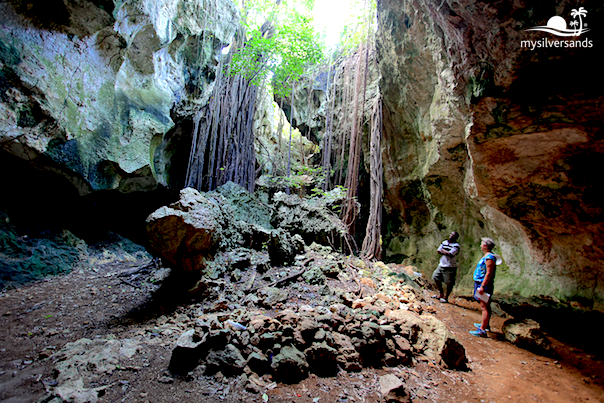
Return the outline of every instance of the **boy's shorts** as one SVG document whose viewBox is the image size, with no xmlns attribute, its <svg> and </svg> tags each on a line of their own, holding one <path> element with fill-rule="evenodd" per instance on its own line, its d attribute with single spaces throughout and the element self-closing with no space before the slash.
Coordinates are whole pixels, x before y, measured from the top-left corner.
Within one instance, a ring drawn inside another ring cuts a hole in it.
<svg viewBox="0 0 604 403">
<path fill-rule="evenodd" d="M 456 267 L 443 267 L 439 265 L 433 274 L 432 279 L 435 281 L 443 282 L 448 286 L 454 285 L 456 277 Z"/>
</svg>

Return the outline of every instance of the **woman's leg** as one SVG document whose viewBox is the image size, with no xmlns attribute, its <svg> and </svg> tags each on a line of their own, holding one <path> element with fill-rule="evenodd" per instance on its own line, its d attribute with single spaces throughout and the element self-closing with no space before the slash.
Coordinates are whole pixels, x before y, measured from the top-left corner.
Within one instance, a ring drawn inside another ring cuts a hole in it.
<svg viewBox="0 0 604 403">
<path fill-rule="evenodd" d="M 491 312 L 490 300 L 488 304 L 481 300 L 480 303 L 482 314 L 481 329 L 486 331 L 486 329 L 490 328 L 489 324 L 490 320 Z"/>
</svg>

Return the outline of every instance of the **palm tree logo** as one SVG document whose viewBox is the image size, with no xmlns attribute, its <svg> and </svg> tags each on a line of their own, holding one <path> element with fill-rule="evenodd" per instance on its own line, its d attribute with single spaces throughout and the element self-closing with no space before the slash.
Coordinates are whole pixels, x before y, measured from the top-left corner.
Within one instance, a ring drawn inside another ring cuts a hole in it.
<svg viewBox="0 0 604 403">
<path fill-rule="evenodd" d="M 567 29 L 567 24 L 565 19 L 559 16 L 554 16 L 550 18 L 545 26 L 538 26 L 531 28 L 525 30 L 527 31 L 538 31 L 547 32 L 559 36 L 567 37 L 572 36 L 578 36 L 590 30 L 584 27 L 583 20 L 587 13 L 584 7 L 579 7 L 579 9 L 572 9 L 571 15 L 575 20 L 571 21 L 569 25 L 574 29 Z M 579 20 L 577 21 L 577 16 Z"/>
<path fill-rule="evenodd" d="M 587 11 L 583 8 L 585 7 L 581 7 L 577 10 L 578 9 L 572 9 L 571 12 L 571 17 L 575 18 L 579 17 L 579 28 L 580 29 L 576 30 L 575 36 L 579 36 L 583 28 L 583 24 L 582 17 L 586 17 Z M 571 26 L 575 26 L 575 28 L 577 24 L 576 20 L 572 22 L 571 21 Z"/>
</svg>

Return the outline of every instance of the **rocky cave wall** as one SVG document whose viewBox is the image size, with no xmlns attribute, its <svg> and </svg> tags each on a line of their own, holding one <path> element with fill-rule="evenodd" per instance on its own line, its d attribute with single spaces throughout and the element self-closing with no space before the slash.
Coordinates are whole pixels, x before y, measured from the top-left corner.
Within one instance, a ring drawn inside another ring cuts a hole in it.
<svg viewBox="0 0 604 403">
<path fill-rule="evenodd" d="M 0 4 L 1 23 L 0 38 L 0 143 L 3 151 L 36 164 L 40 169 L 53 171 L 67 177 L 82 195 L 99 190 L 118 189 L 123 192 L 148 191 L 170 182 L 169 166 L 176 146 L 168 144 L 178 135 L 175 122 L 196 110 L 196 105 L 206 103 L 213 86 L 217 54 L 221 48 L 229 44 L 239 23 L 239 14 L 233 2 L 201 0 L 192 1 L 170 0 L 159 2 L 147 0 L 93 2 L 43 1 L 25 3 L 10 1 Z"/>
<path fill-rule="evenodd" d="M 425 272 L 431 272 L 437 264 L 436 247 L 449 231 L 456 230 L 462 234 L 462 286 L 470 286 L 472 267 L 480 254 L 480 236 L 493 236 L 506 263 L 498 271 L 496 285 L 499 291 L 531 296 L 543 295 L 597 310 L 604 310 L 602 247 L 603 189 L 598 178 L 597 162 L 602 156 L 603 80 L 594 63 L 603 43 L 601 30 L 595 28 L 579 38 L 586 44 L 592 40 L 593 48 L 522 48 L 521 40 L 561 39 L 548 34 L 524 30 L 545 24 L 551 16 L 560 15 L 570 22 L 571 9 L 579 7 L 569 1 L 546 2 L 406 1 L 379 0 L 377 50 L 382 79 L 380 85 L 384 99 L 385 130 L 383 143 L 386 229 L 384 247 L 389 256 L 416 264 Z M 588 12 L 585 21 L 599 21 L 604 8 L 597 1 L 580 3 Z"/>
</svg>

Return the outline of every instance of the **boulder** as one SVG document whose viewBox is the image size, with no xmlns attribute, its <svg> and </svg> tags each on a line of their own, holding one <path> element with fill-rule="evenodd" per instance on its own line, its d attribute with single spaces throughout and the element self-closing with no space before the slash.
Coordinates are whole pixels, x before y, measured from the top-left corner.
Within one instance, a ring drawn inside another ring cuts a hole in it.
<svg viewBox="0 0 604 403">
<path fill-rule="evenodd" d="M 193 188 L 186 188 L 180 191 L 180 200 L 168 206 L 161 207 L 148 217 L 146 226 L 150 247 L 176 268 L 180 268 L 187 272 L 201 272 L 206 265 L 205 260 L 210 255 L 231 235 L 233 230 L 228 224 L 231 218 L 231 211 L 222 196 L 216 195 L 202 194 Z"/>
<path fill-rule="evenodd" d="M 309 369 L 309 365 L 304 354 L 296 348 L 292 346 L 286 346 L 281 349 L 280 353 L 273 357 L 273 360 L 271 366 L 273 370 L 273 374 L 275 378 L 284 383 L 295 383 L 306 377 Z"/>
<path fill-rule="evenodd" d="M 206 357 L 206 363 L 207 367 L 210 372 L 220 372 L 226 375 L 232 375 L 241 373 L 246 365 L 246 361 L 242 355 L 240 350 L 232 344 L 227 344 L 223 350 L 211 350 Z"/>
<path fill-rule="evenodd" d="M 268 251 L 272 264 L 277 266 L 279 265 L 290 264 L 294 262 L 296 256 L 304 251 L 305 242 L 299 234 L 292 235 L 288 232 L 280 228 L 279 229 L 270 231 L 270 237 L 268 243 Z"/>
<path fill-rule="evenodd" d="M 540 354 L 548 354 L 552 352 L 551 343 L 541 331 L 539 323 L 530 319 L 507 319 L 502 326 L 502 332 L 504 333 L 505 339 L 519 347 Z"/>
<path fill-rule="evenodd" d="M 170 360 L 169 369 L 173 374 L 185 374 L 194 369 L 197 365 L 202 353 L 201 349 L 206 337 L 201 338 L 196 334 L 195 329 L 190 329 L 181 335 L 177 341 Z"/>
<path fill-rule="evenodd" d="M 223 196 L 233 208 L 234 220 L 242 221 L 268 230 L 272 229 L 270 219 L 273 212 L 271 206 L 263 202 L 256 197 L 241 186 L 229 181 L 215 190 Z"/>
<path fill-rule="evenodd" d="M 311 346 L 304 351 L 309 367 L 310 371 L 320 376 L 334 376 L 338 373 L 337 358 L 338 354 L 337 350 L 329 346 L 324 342 L 314 342 Z"/>
<path fill-rule="evenodd" d="M 337 359 L 338 363 L 347 371 L 360 371 L 362 368 L 360 354 L 356 350 L 349 336 L 339 333 L 333 332 L 333 347 L 338 350 Z"/>
<path fill-rule="evenodd" d="M 270 363 L 268 359 L 262 352 L 254 351 L 248 356 L 247 361 L 247 366 L 254 372 L 261 375 L 267 373 L 270 368 Z"/>
<path fill-rule="evenodd" d="M 296 195 L 288 195 L 282 192 L 276 193 L 273 199 L 274 209 L 274 214 L 271 220 L 272 225 L 276 228 L 287 228 L 293 233 L 300 234 L 307 244 L 314 242 L 327 244 L 329 234 L 337 234 L 346 232 L 346 228 L 336 215 L 329 212 L 328 207 L 333 200 L 340 197 L 341 189 L 335 189 L 322 197 L 313 197 L 303 199 Z"/>
<path fill-rule="evenodd" d="M 380 392 L 386 402 L 396 402 L 407 403 L 412 401 L 404 388 L 404 384 L 399 378 L 392 374 L 381 376 L 379 380 L 380 384 Z"/>
<path fill-rule="evenodd" d="M 325 283 L 325 276 L 323 272 L 319 267 L 313 266 L 305 271 L 302 276 L 305 281 L 310 284 L 315 285 L 320 285 Z"/>
<path fill-rule="evenodd" d="M 399 335 L 409 340 L 414 351 L 422 354 L 447 368 L 456 369 L 462 369 L 466 367 L 467 363 L 467 359 L 463 345 L 457 339 L 448 329 L 444 323 L 433 316 L 425 315 L 418 315 L 412 312 L 400 309 L 395 311 L 389 310 L 385 311 L 385 316 L 395 323 L 400 328 Z"/>
<path fill-rule="evenodd" d="M 268 308 L 272 308 L 278 303 L 286 301 L 288 297 L 288 293 L 278 288 L 272 287 L 264 287 L 257 292 L 260 298 L 260 304 Z"/>
</svg>

